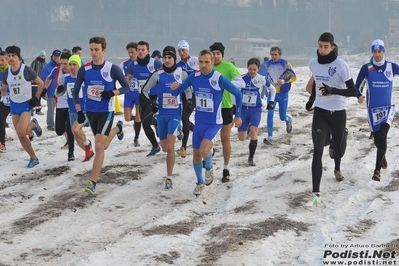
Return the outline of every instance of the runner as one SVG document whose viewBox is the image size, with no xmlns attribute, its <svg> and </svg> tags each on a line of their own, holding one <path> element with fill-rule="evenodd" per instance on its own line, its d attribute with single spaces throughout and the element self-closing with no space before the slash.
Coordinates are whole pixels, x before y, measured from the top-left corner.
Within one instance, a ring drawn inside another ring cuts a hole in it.
<svg viewBox="0 0 399 266">
<path fill-rule="evenodd" d="M 385 60 L 385 45 L 383 41 L 379 39 L 377 39 L 372 42 L 371 47 L 372 58 L 371 62 L 364 64 L 361 68 L 356 81 L 357 95 L 359 103 L 363 103 L 366 97 L 362 95 L 362 84 L 363 80 L 367 80 L 367 107 L 369 124 L 374 137 L 374 143 L 377 148 L 375 168 L 372 180 L 379 181 L 381 180 L 380 171 L 387 168 L 388 164 L 386 159 L 387 143 L 387 135 L 394 117 L 395 111 L 395 106 L 393 100 L 393 82 L 394 76 L 399 75 L 399 65 Z"/>
<path fill-rule="evenodd" d="M 229 164 L 231 152 L 231 145 L 230 141 L 231 131 L 233 124 L 234 109 L 236 108 L 235 104 L 229 91 L 225 90 L 223 94 L 222 106 L 222 110 L 223 124 L 221 131 L 221 138 L 223 149 L 223 154 L 224 160 L 222 180 L 223 183 L 230 181 L 230 177 Z M 221 42 L 216 42 L 210 46 L 210 50 L 213 52 L 214 60 L 214 64 L 213 69 L 219 72 L 228 79 L 240 90 L 245 87 L 245 83 L 236 67 L 232 63 L 223 60 L 225 48 Z"/>
<path fill-rule="evenodd" d="M 92 175 L 85 190 L 88 194 L 94 194 L 99 175 L 102 167 L 105 155 L 105 151 L 108 147 L 116 134 L 119 140 L 123 140 L 123 122 L 119 120 L 116 126 L 112 128 L 115 108 L 113 96 L 125 93 L 130 89 L 128 83 L 119 67 L 104 59 L 106 48 L 106 41 L 104 37 L 92 37 L 89 41 L 92 60 L 79 69 L 78 74 L 73 90 L 73 97 L 78 116 L 78 121 L 81 125 L 86 119 L 81 107 L 79 94 L 81 89 L 82 83 L 84 82 L 83 98 L 86 103 L 86 113 L 92 130 L 95 137 L 95 157 L 93 163 Z M 115 89 L 115 82 L 117 81 L 123 86 L 119 89 Z"/>
<path fill-rule="evenodd" d="M 244 141 L 247 136 L 247 131 L 250 127 L 250 137 L 249 150 L 248 165 L 255 166 L 253 158 L 257 147 L 258 139 L 258 128 L 261 120 L 262 110 L 262 103 L 261 94 L 264 87 L 265 87 L 271 92 L 270 100 L 267 105 L 267 110 L 273 109 L 274 107 L 275 88 L 266 77 L 259 74 L 258 73 L 260 66 L 260 61 L 256 58 L 252 58 L 248 60 L 247 65 L 248 73 L 242 76 L 246 86 L 246 87 L 242 89 L 243 96 L 242 107 L 242 125 L 238 129 L 238 136 L 239 140 Z"/>
<path fill-rule="evenodd" d="M 186 156 L 186 152 L 188 139 L 189 137 L 190 127 L 193 128 L 193 124 L 191 123 L 189 119 L 191 115 L 194 108 L 195 101 L 194 94 L 192 100 L 186 100 L 186 94 L 182 94 L 183 113 L 182 114 L 182 125 L 183 125 L 182 129 L 183 133 L 182 144 L 180 149 L 176 150 L 177 154 L 183 158 L 187 157 Z M 192 56 L 189 53 L 189 43 L 185 40 L 181 40 L 177 46 L 179 55 L 181 59 L 177 64 L 178 67 L 180 67 L 188 73 L 189 75 L 199 69 L 198 57 Z"/>
<path fill-rule="evenodd" d="M 30 121 L 32 111 L 38 102 L 43 89 L 43 82 L 31 68 L 20 61 L 21 51 L 19 47 L 15 46 L 10 46 L 7 51 L 8 53 L 10 67 L 3 74 L 3 81 L 2 85 L 1 96 L 6 96 L 8 87 L 10 92 L 10 109 L 12 116 L 12 121 L 22 147 L 29 154 L 30 158 L 27 168 L 32 168 L 40 163 L 37 157 L 27 136 L 27 135 L 32 129 L 39 138 L 42 134 L 42 131 L 38 121 L 34 118 Z M 32 95 L 31 82 L 33 81 L 38 85 L 38 89 L 36 95 Z"/>
<path fill-rule="evenodd" d="M 213 180 L 212 155 L 211 150 L 213 146 L 213 140 L 222 128 L 223 121 L 222 116 L 222 98 L 226 89 L 236 97 L 237 106 L 233 123 L 238 128 L 241 124 L 241 116 L 242 94 L 231 82 L 220 73 L 213 69 L 214 56 L 212 52 L 206 49 L 201 51 L 199 55 L 199 63 L 200 69 L 186 79 L 181 85 L 175 81 L 171 86 L 171 93 L 174 97 L 180 94 L 191 86 L 195 94 L 196 102 L 195 118 L 196 124 L 194 128 L 192 139 L 192 145 L 194 150 L 193 155 L 193 165 L 197 180 L 197 184 L 193 192 L 196 196 L 200 195 L 205 186 L 212 184 Z M 206 161 L 205 180 L 203 179 L 202 170 L 202 157 Z"/>
<path fill-rule="evenodd" d="M 163 67 L 154 72 L 143 87 L 142 94 L 147 100 L 151 102 L 150 106 L 153 113 L 157 113 L 157 128 L 161 146 L 163 151 L 167 153 L 166 162 L 167 173 L 164 178 L 165 186 L 165 190 L 171 190 L 173 187 L 172 177 L 175 160 L 175 151 L 174 149 L 176 138 L 182 115 L 182 111 L 181 96 L 171 96 L 170 91 L 170 84 L 176 81 L 180 83 L 187 78 L 188 74 L 176 65 L 176 51 L 174 47 L 170 46 L 166 46 L 163 50 Z M 192 90 L 186 90 L 186 99 L 191 100 L 192 96 Z"/>
<path fill-rule="evenodd" d="M 146 98 L 141 95 L 140 91 L 147 80 L 154 71 L 162 66 L 162 62 L 154 59 L 150 57 L 149 43 L 144 41 L 139 41 L 137 48 L 138 55 L 137 56 L 137 60 L 130 63 L 127 70 L 127 79 L 132 83 L 131 92 L 125 96 L 125 102 L 127 97 L 129 99 L 133 102 L 140 104 L 140 116 L 142 123 L 143 128 L 146 135 L 148 139 L 151 143 L 152 147 L 151 151 L 147 155 L 146 157 L 153 156 L 160 151 L 160 147 L 156 138 L 154 131 L 150 125 L 156 125 L 152 115 L 154 115 L 149 107 L 150 102 L 147 101 Z"/>
</svg>

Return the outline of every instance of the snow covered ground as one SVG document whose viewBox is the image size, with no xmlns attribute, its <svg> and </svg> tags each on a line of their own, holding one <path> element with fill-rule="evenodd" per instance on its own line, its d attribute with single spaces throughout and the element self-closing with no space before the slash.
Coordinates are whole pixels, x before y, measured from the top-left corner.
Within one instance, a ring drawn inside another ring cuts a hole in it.
<svg viewBox="0 0 399 266">
<path fill-rule="evenodd" d="M 335 265 L 397 265 L 399 261 L 395 253 L 399 253 L 399 131 L 395 120 L 389 133 L 387 158 L 388 169 L 382 171 L 382 182 L 371 181 L 377 151 L 369 137 L 365 105 L 359 105 L 354 98 L 348 99 L 347 126 L 351 132 L 341 169 L 346 181 L 337 184 L 333 175 L 334 165 L 326 148 L 323 156 L 322 203 L 316 207 L 308 208 L 304 207 L 311 190 L 311 167 L 312 153 L 311 128 L 312 112 L 307 112 L 304 107 L 308 97 L 305 86 L 310 74 L 307 66 L 294 66 L 298 79 L 293 85 L 290 96 L 289 111 L 293 119 L 293 130 L 291 134 L 285 133 L 285 125 L 275 113 L 275 145 L 264 146 L 266 112 L 264 113 L 258 147 L 255 157 L 256 167 L 245 166 L 248 155 L 248 141 L 238 142 L 236 128 L 232 133 L 231 181 L 225 184 L 220 182 L 223 164 L 220 140 L 215 144 L 217 151 L 214 161 L 215 181 L 198 197 L 192 196 L 196 181 L 192 165 L 192 150 L 190 145 L 187 158 L 176 158 L 174 185 L 173 191 L 164 191 L 162 178 L 166 172 L 164 152 L 150 158 L 144 157 L 150 151 L 150 144 L 142 131 L 140 138 L 141 147 L 134 147 L 132 122 L 124 123 L 125 137 L 122 141 L 114 140 L 107 152 L 95 196 L 89 196 L 83 191 L 90 176 L 92 162 L 82 163 L 84 152 L 75 147 L 75 162 L 67 162 L 67 151 L 60 149 L 66 140 L 46 130 L 45 116 L 36 116 L 44 130 L 42 137 L 34 139 L 33 146 L 41 163 L 32 169 L 25 169 L 29 157 L 22 149 L 12 128 L 7 129 L 7 135 L 15 140 L 7 142 L 7 152 L 0 155 L 0 265 L 255 265 Z M 347 61 L 356 76 L 361 65 L 369 60 L 370 52 L 356 55 L 340 57 Z M 390 53 L 386 58 L 399 63 L 399 56 Z M 397 103 L 399 82 L 396 78 L 394 97 Z M 85 127 L 88 137 L 93 140 L 91 132 Z M 123 116 L 116 116 L 115 121 L 123 120 Z"/>
</svg>

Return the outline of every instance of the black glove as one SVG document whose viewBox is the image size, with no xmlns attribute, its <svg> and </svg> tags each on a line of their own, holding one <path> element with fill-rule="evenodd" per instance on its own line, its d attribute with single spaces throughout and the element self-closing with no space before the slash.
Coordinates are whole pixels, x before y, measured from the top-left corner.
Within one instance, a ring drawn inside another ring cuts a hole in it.
<svg viewBox="0 0 399 266">
<path fill-rule="evenodd" d="M 102 91 L 100 94 L 100 96 L 104 99 L 109 99 L 115 95 L 113 91 Z"/>
<path fill-rule="evenodd" d="M 329 95 L 333 94 L 333 92 L 332 94 L 333 88 L 328 85 L 324 83 L 322 83 L 323 85 L 324 86 L 319 89 L 321 91 L 322 95 Z"/>
<path fill-rule="evenodd" d="M 157 103 L 155 102 L 153 102 L 150 104 L 150 108 L 153 113 L 157 113 L 159 109 L 159 107 Z"/>
<path fill-rule="evenodd" d="M 305 107 L 307 111 L 312 111 L 314 109 L 313 106 L 314 100 L 309 99 L 308 102 L 307 102 Z"/>
<path fill-rule="evenodd" d="M 77 112 L 78 117 L 77 120 L 79 124 L 83 124 L 86 119 L 85 115 L 84 115 L 83 111 L 78 111 L 80 112 Z"/>
<path fill-rule="evenodd" d="M 32 107 L 38 106 L 36 105 L 40 102 L 39 101 L 35 95 L 34 97 L 32 97 L 29 101 L 29 105 Z"/>
<path fill-rule="evenodd" d="M 43 97 L 45 97 L 47 92 L 47 88 L 43 88 L 43 90 L 41 94 L 41 97 L 45 98 Z"/>
<path fill-rule="evenodd" d="M 60 95 L 64 92 L 65 88 L 64 85 L 59 85 L 57 88 L 57 94 Z"/>
<path fill-rule="evenodd" d="M 269 103 L 267 105 L 266 109 L 269 110 L 274 109 L 274 101 L 269 101 Z"/>
<path fill-rule="evenodd" d="M 191 100 L 187 100 L 185 104 L 184 110 L 186 113 L 190 113 L 191 114 L 193 110 L 193 104 Z"/>
</svg>

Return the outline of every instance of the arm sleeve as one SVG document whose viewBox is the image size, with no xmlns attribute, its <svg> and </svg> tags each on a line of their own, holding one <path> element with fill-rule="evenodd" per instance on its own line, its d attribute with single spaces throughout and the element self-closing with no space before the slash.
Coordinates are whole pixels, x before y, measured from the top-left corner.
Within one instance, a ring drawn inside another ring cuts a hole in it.
<svg viewBox="0 0 399 266">
<path fill-rule="evenodd" d="M 356 87 L 357 97 L 361 96 L 362 94 L 362 86 L 363 80 L 365 80 L 367 78 L 368 72 L 367 64 L 366 64 L 362 66 L 357 77 L 356 82 Z"/>
<path fill-rule="evenodd" d="M 83 65 L 81 68 L 79 68 L 76 81 L 75 82 L 73 90 L 73 96 L 74 104 L 80 104 L 79 94 L 81 87 L 81 86 L 84 81 L 85 69 Z"/>
<path fill-rule="evenodd" d="M 346 81 L 345 82 L 347 89 L 342 89 L 332 88 L 332 94 L 334 94 L 349 97 L 356 97 L 357 95 L 357 93 L 355 85 L 353 80 L 352 78 Z"/>
<path fill-rule="evenodd" d="M 284 83 L 291 83 L 295 81 L 296 81 L 296 75 L 293 69 L 292 68 L 291 64 L 288 62 L 287 61 L 286 68 L 286 69 L 284 77 Z"/>
<path fill-rule="evenodd" d="M 221 75 L 219 79 L 219 81 L 220 87 L 225 89 L 235 96 L 236 104 L 236 112 L 235 116 L 237 117 L 241 117 L 242 98 L 242 94 L 240 89 L 239 89 L 231 82 L 228 79 Z"/>
<path fill-rule="evenodd" d="M 111 76 L 113 79 L 118 81 L 121 86 L 119 89 L 121 95 L 131 90 L 128 83 L 122 71 L 117 65 L 113 64 L 111 68 Z"/>
<path fill-rule="evenodd" d="M 2 84 L 4 84 L 8 85 L 7 81 L 8 73 L 8 69 L 7 69 L 2 73 L 3 77 Z"/>
<path fill-rule="evenodd" d="M 232 81 L 231 81 L 238 89 L 245 88 L 245 83 L 241 75 L 237 76 L 236 75 Z"/>
<path fill-rule="evenodd" d="M 186 99 L 188 100 L 190 99 L 191 101 L 192 97 L 192 93 L 193 91 L 191 85 L 190 88 L 186 90 L 185 91 Z M 182 80 L 184 80 L 188 77 L 188 73 L 187 72 L 183 70 L 182 75 Z"/>
<path fill-rule="evenodd" d="M 160 72 L 157 71 L 153 72 L 145 84 L 142 89 L 142 93 L 148 100 L 150 97 L 149 95 L 151 90 L 158 82 L 159 78 L 159 73 Z M 150 94 L 154 94 L 156 93 L 152 93 Z"/>
<path fill-rule="evenodd" d="M 269 86 L 266 86 L 270 92 L 271 93 L 270 97 L 270 101 L 274 101 L 273 102 L 275 101 L 276 89 L 269 81 Z"/>
<path fill-rule="evenodd" d="M 25 79 L 28 81 L 33 81 L 37 78 L 37 74 L 36 73 L 33 69 L 28 66 L 26 66 L 24 72 Z"/>
</svg>

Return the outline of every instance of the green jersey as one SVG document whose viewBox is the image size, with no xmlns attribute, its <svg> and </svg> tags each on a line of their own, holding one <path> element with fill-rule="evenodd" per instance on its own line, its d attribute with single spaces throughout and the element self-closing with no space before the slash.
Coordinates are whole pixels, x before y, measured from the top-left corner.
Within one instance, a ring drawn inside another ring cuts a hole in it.
<svg viewBox="0 0 399 266">
<path fill-rule="evenodd" d="M 213 69 L 219 72 L 231 81 L 237 76 L 241 77 L 241 75 L 237 69 L 232 63 L 224 61 L 222 61 L 219 65 L 215 66 L 214 64 Z M 224 90 L 222 101 L 222 108 L 231 108 L 233 107 L 232 96 L 227 90 Z"/>
</svg>

